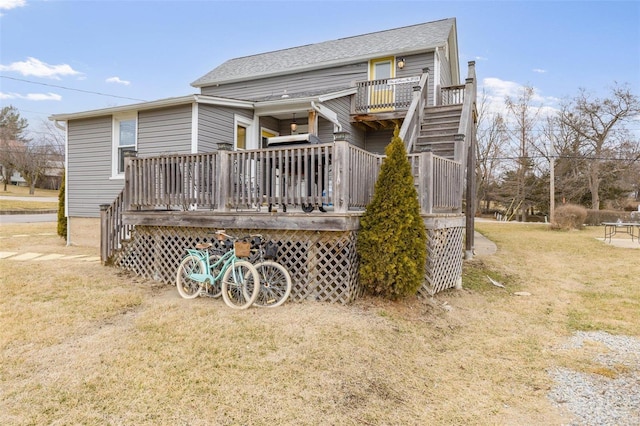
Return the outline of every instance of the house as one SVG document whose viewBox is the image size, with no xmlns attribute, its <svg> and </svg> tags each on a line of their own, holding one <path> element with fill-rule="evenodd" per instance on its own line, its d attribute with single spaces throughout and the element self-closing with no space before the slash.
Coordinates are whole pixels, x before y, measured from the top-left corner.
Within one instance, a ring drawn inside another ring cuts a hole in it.
<svg viewBox="0 0 640 426">
<path fill-rule="evenodd" d="M 431 262 L 451 259 L 440 273 L 427 272 L 425 291 L 432 292 L 459 283 L 464 222 L 462 199 L 467 153 L 475 136 L 475 65 L 469 62 L 466 84 L 460 84 L 456 24 L 453 18 L 228 60 L 192 83 L 199 93 L 180 97 L 49 117 L 66 129 L 68 244 L 101 244 L 103 260 L 169 283 L 185 247 L 205 237 L 210 228 L 236 229 L 238 233 L 258 231 L 280 241 L 294 278 L 301 282 L 292 297 L 344 301 L 352 300 L 358 292 L 355 247 L 359 216 L 371 197 L 384 150 L 397 125 L 413 163 L 426 225 L 436 246 Z M 329 264 L 319 272 L 317 264 Z"/>
</svg>

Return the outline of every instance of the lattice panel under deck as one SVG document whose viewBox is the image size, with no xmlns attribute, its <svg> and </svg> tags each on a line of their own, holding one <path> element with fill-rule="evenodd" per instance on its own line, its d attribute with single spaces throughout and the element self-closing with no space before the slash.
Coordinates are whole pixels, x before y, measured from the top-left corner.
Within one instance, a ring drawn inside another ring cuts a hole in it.
<svg viewBox="0 0 640 426">
<path fill-rule="evenodd" d="M 308 299 L 331 302 L 348 303 L 356 299 L 361 292 L 358 283 L 358 264 L 355 245 L 356 240 L 355 231 L 329 232 L 273 230 L 227 230 L 228 234 L 240 237 L 252 234 L 262 234 L 265 239 L 277 242 L 279 246 L 279 256 L 277 260 L 289 270 L 293 283 L 291 300 L 301 300 Z M 123 244 L 123 249 L 114 256 L 114 264 L 137 275 L 174 285 L 177 267 L 186 253 L 186 248 L 192 248 L 199 242 L 211 241 L 217 248 L 222 249 L 214 234 L 216 229 L 137 226 L 132 233 L 131 239 Z"/>
<path fill-rule="evenodd" d="M 455 287 L 459 282 L 462 272 L 462 268 L 463 258 L 462 254 L 464 227 L 449 227 L 451 228 L 427 229 L 428 237 L 426 270 L 425 271 L 425 282 L 419 290 L 421 296 L 429 296 L 446 289 Z"/>
</svg>

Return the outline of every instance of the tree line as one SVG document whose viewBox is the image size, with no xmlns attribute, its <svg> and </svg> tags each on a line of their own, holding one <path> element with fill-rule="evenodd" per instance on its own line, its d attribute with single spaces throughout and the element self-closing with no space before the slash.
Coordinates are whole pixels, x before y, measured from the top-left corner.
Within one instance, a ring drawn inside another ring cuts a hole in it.
<svg viewBox="0 0 640 426">
<path fill-rule="evenodd" d="M 554 109 L 535 102 L 535 89 L 526 85 L 516 97 L 506 96 L 504 112 L 489 112 L 486 95 L 481 96 L 478 107 L 477 160 L 477 207 L 480 212 L 500 211 L 506 218 L 525 221 L 530 214 L 550 214 L 552 204 L 572 203 L 596 210 L 605 208 L 618 209 L 628 207 L 630 197 L 640 202 L 640 100 L 627 85 L 615 84 L 604 97 L 597 97 L 582 88 L 573 98 L 562 101 L 559 108 Z"/>
<path fill-rule="evenodd" d="M 58 189 L 64 166 L 64 135 L 49 122 L 43 122 L 40 130 L 32 137 L 28 130 L 29 124 L 27 120 L 21 116 L 18 110 L 12 106 L 5 106 L 0 111 L 0 165 L 4 191 L 7 191 L 7 185 L 11 183 L 11 179 L 15 172 L 19 173 L 29 188 L 29 193 L 34 195 L 36 186 L 48 186 L 52 189 Z M 52 178 L 55 182 L 44 182 L 47 177 Z"/>
</svg>

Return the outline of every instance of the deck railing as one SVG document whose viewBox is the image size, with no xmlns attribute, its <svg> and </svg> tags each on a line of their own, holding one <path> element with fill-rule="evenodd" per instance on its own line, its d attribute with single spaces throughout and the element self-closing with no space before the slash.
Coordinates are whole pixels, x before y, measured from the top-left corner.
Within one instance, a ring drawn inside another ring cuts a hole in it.
<svg viewBox="0 0 640 426">
<path fill-rule="evenodd" d="M 182 206 L 185 210 L 192 206 L 197 206 L 205 208 L 215 208 L 218 194 L 218 169 L 217 152 L 208 154 L 166 155 L 158 157 L 134 158 L 126 169 L 126 197 L 129 207 L 137 209 L 154 208 L 158 206 Z"/>
<path fill-rule="evenodd" d="M 348 158 L 349 162 L 348 169 L 350 171 L 348 195 L 349 199 L 349 208 L 355 208 L 364 209 L 373 197 L 374 190 L 384 156 L 374 154 L 359 148 L 352 145 L 348 145 Z"/>
<path fill-rule="evenodd" d="M 355 96 L 354 113 L 359 114 L 364 114 L 372 112 L 378 112 L 398 110 L 406 110 L 411 104 L 413 97 L 413 87 L 420 81 L 420 76 L 410 76 L 412 77 L 382 79 L 356 82 L 357 91 Z"/>
<path fill-rule="evenodd" d="M 454 86 L 448 86 L 440 88 L 439 92 L 439 96 L 437 100 L 437 104 L 442 106 L 451 105 L 463 104 L 465 96 L 465 85 L 458 85 Z"/>
<path fill-rule="evenodd" d="M 262 206 L 310 206 L 330 209 L 337 213 L 363 210 L 371 200 L 384 156 L 368 152 L 342 140 L 329 144 L 324 144 L 239 151 L 222 151 L 206 154 L 184 155 L 180 154 L 146 158 L 126 158 L 125 163 L 125 187 L 116 200 L 102 209 L 102 241 L 101 256 L 106 262 L 130 232 L 131 227 L 123 224 L 122 215 L 127 211 L 157 209 L 200 210 L 205 209 L 223 212 L 238 210 L 260 210 Z M 462 163 L 438 157 L 429 152 L 409 154 L 423 214 L 461 212 Z"/>
<path fill-rule="evenodd" d="M 462 205 L 461 200 L 461 187 L 463 169 L 461 163 L 434 155 L 432 152 L 423 152 L 409 155 L 420 203 L 422 214 L 445 213 L 461 212 Z"/>
<path fill-rule="evenodd" d="M 229 155 L 230 178 L 227 202 L 231 208 L 256 208 L 262 205 L 276 206 L 281 205 L 318 205 L 329 204 L 333 202 L 331 193 L 333 144 L 314 145 L 230 152 L 223 155 Z"/>
</svg>

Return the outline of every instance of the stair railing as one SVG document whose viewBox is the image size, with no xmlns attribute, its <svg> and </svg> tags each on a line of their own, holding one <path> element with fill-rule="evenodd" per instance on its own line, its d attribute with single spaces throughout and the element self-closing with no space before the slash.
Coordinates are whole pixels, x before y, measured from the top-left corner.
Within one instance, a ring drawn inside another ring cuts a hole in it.
<svg viewBox="0 0 640 426">
<path fill-rule="evenodd" d="M 125 202 L 125 189 L 123 189 L 111 204 L 104 204 L 100 205 L 101 227 L 101 233 L 100 254 L 102 263 L 106 264 L 114 253 L 121 248 L 122 241 L 128 239 L 133 228 L 133 225 L 127 225 L 123 223 L 123 213 L 126 209 Z"/>
<path fill-rule="evenodd" d="M 399 137 L 404 141 L 407 152 L 410 153 L 419 135 L 425 107 L 427 102 L 428 92 L 429 69 L 427 68 L 423 70 L 418 86 L 414 86 L 413 98 L 399 132 Z"/>
</svg>

